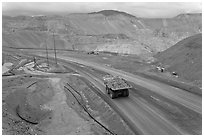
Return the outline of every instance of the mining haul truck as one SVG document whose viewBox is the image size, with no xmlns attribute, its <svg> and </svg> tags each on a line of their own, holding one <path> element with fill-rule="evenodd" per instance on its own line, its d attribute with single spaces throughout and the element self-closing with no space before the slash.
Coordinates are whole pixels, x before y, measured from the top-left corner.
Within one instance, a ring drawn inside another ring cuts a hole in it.
<svg viewBox="0 0 204 137">
<path fill-rule="evenodd" d="M 132 88 L 127 82 L 127 81 L 122 78 L 121 78 L 118 76 L 115 77 L 110 75 L 106 75 L 108 76 L 103 77 L 105 86 L 106 86 L 106 90 L 107 94 L 109 94 L 112 99 L 116 98 L 120 96 L 124 97 L 128 97 L 129 95 L 129 89 Z"/>
</svg>

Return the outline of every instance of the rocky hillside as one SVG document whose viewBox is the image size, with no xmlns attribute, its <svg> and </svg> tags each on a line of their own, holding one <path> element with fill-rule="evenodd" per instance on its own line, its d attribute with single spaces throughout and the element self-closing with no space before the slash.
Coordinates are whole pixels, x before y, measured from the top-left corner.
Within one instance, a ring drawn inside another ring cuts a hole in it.
<svg viewBox="0 0 204 137">
<path fill-rule="evenodd" d="M 125 12 L 110 10 L 104 10 L 104 11 L 89 13 L 81 13 L 70 14 L 66 16 L 34 16 L 30 17 L 26 16 L 22 16 L 12 17 L 4 16 L 2 21 L 3 31 L 2 35 L 3 39 L 3 46 L 41 48 L 45 47 L 45 40 L 51 49 L 53 46 L 53 32 L 55 33 L 55 37 L 57 48 L 64 49 L 83 50 L 87 51 L 94 50 L 114 52 L 140 55 L 143 54 L 155 54 L 160 51 L 162 51 L 170 47 L 182 39 L 201 32 L 202 28 L 202 23 L 201 14 L 188 14 L 178 15 L 177 17 L 166 19 L 152 19 L 138 18 Z"/>
<path fill-rule="evenodd" d="M 202 34 L 198 34 L 193 36 L 192 36 L 185 39 L 179 42 L 173 46 L 166 50 L 156 55 L 155 57 L 161 62 L 165 65 L 169 67 L 168 68 L 171 72 L 174 71 L 178 73 L 178 75 L 182 77 L 191 81 L 200 82 L 202 81 Z"/>
</svg>

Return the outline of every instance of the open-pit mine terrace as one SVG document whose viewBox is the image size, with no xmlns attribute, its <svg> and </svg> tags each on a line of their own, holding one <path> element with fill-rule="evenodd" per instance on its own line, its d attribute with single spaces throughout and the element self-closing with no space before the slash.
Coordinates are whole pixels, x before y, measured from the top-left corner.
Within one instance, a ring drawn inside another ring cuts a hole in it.
<svg viewBox="0 0 204 137">
<path fill-rule="evenodd" d="M 54 58 L 49 57 L 49 67 L 46 58 L 36 54 L 29 55 L 9 52 L 5 52 L 4 63 L 3 68 L 4 68 L 2 89 L 3 101 L 3 134 L 142 134 L 151 135 L 158 134 L 162 135 L 195 134 L 202 134 L 202 97 L 198 95 L 183 90 L 151 79 L 148 79 L 103 65 L 74 58 L 62 56 L 58 55 L 57 65 L 56 66 Z M 121 77 L 127 80 L 133 86 L 129 91 L 129 97 L 123 97 L 111 99 L 106 92 L 102 77 L 108 74 Z M 35 57 L 36 66 L 32 58 Z"/>
</svg>

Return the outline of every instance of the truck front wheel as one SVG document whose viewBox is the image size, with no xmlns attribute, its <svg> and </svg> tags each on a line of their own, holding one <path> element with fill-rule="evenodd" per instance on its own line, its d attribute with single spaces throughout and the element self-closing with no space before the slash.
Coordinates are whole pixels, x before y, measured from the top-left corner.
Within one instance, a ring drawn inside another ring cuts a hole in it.
<svg viewBox="0 0 204 137">
<path fill-rule="evenodd" d="M 112 99 L 116 98 L 116 96 L 114 92 L 112 91 L 110 91 L 110 96 Z"/>
<path fill-rule="evenodd" d="M 106 90 L 107 94 L 110 94 L 110 90 L 106 84 Z"/>
</svg>

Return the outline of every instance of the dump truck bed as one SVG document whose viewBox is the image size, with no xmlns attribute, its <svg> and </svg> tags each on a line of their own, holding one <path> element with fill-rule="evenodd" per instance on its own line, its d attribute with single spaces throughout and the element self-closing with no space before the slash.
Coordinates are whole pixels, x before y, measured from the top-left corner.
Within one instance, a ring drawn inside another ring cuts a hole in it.
<svg viewBox="0 0 204 137">
<path fill-rule="evenodd" d="M 104 79 L 105 83 L 111 90 L 115 90 L 128 89 L 132 87 L 123 79 L 119 77 L 107 77 L 105 78 Z"/>
</svg>

